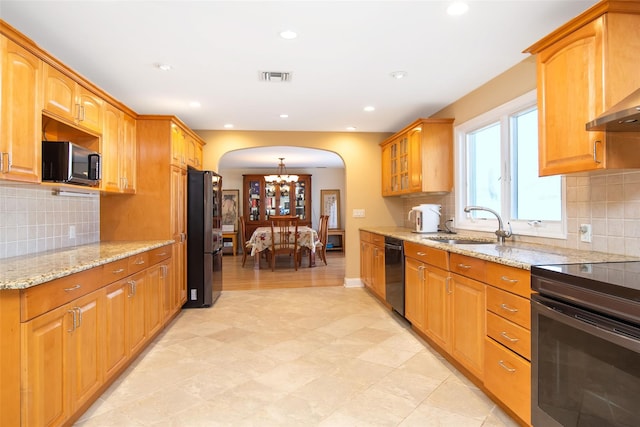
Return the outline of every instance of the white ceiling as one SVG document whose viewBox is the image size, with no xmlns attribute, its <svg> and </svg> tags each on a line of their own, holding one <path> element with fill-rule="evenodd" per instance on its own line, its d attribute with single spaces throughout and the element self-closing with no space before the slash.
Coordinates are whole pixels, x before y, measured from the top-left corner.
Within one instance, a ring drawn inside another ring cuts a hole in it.
<svg viewBox="0 0 640 427">
<path fill-rule="evenodd" d="M 0 17 L 39 44 L 44 49 L 138 113 L 178 115 L 191 129 L 219 129 L 231 122 L 236 130 L 345 131 L 348 125 L 360 132 L 395 132 L 419 117 L 428 117 L 527 57 L 523 50 L 593 4 L 595 0 L 503 0 L 499 1 L 469 0 L 469 13 L 455 18 L 444 13 L 451 1 L 95 1 L 12 1 L 0 0 Z M 257 79 L 260 71 L 292 71 L 291 82 L 266 83 Z M 279 38 L 279 32 L 285 29 L 295 30 L 300 37 L 291 41 Z M 400 69 L 409 75 L 400 81 L 389 74 Z M 174 69 L 161 72 L 154 64 L 169 63 Z M 189 107 L 191 101 L 200 102 L 201 108 Z M 362 111 L 368 105 L 376 107 L 374 112 Z M 285 112 L 289 118 L 278 117 Z"/>
</svg>

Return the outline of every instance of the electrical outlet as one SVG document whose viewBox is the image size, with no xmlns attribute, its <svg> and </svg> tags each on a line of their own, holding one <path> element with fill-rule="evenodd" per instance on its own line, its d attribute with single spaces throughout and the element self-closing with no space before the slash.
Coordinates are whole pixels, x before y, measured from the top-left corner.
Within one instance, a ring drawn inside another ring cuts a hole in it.
<svg viewBox="0 0 640 427">
<path fill-rule="evenodd" d="M 76 237 L 76 226 L 74 225 L 70 225 L 68 231 L 68 235 L 69 239 L 75 239 Z"/>
<path fill-rule="evenodd" d="M 355 218 L 361 218 L 365 217 L 365 209 L 353 209 L 353 210 L 352 216 Z"/>
<path fill-rule="evenodd" d="M 590 243 L 592 240 L 592 228 L 591 224 L 581 224 L 579 229 L 580 235 L 580 241 Z"/>
<path fill-rule="evenodd" d="M 193 300 L 197 300 L 198 296 L 197 295 L 197 289 L 191 289 L 190 292 L 190 299 Z"/>
</svg>

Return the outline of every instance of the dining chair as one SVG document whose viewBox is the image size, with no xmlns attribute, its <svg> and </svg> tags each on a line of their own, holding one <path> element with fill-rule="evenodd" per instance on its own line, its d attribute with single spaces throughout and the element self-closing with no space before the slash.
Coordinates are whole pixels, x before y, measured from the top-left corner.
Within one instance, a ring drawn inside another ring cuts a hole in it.
<svg viewBox="0 0 640 427">
<path fill-rule="evenodd" d="M 318 231 L 318 237 L 321 244 L 316 246 L 316 251 L 323 262 L 328 265 L 326 256 L 326 252 L 328 240 L 328 223 L 329 215 L 320 215 L 320 221 Z"/>
<path fill-rule="evenodd" d="M 239 216 L 240 229 L 240 233 L 242 241 L 243 249 L 242 267 L 244 267 L 247 257 L 248 253 L 251 251 L 252 247 L 247 243 L 251 237 L 247 235 L 246 228 L 246 221 L 244 216 Z"/>
<path fill-rule="evenodd" d="M 296 272 L 298 268 L 298 217 L 286 217 L 288 218 L 273 219 L 271 222 L 271 233 L 272 241 L 270 257 L 271 257 L 271 261 L 272 271 L 275 271 L 276 256 L 282 254 L 287 254 L 293 257 L 294 265 Z"/>
</svg>

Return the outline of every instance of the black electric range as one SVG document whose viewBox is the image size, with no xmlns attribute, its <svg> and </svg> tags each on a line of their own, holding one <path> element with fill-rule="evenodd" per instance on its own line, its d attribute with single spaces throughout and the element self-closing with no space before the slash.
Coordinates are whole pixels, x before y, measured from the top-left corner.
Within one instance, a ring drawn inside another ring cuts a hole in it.
<svg viewBox="0 0 640 427">
<path fill-rule="evenodd" d="M 532 289 L 544 295 L 574 304 L 630 322 L 640 325 L 640 261 L 631 261 L 627 262 L 615 262 L 545 265 L 531 266 L 531 281 Z"/>
</svg>

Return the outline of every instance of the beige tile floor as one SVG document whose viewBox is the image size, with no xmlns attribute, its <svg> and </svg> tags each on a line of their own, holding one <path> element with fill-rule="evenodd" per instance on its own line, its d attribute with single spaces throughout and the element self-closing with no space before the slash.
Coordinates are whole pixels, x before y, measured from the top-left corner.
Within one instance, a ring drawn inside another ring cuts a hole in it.
<svg viewBox="0 0 640 427">
<path fill-rule="evenodd" d="M 515 422 L 410 330 L 406 322 L 392 314 L 362 288 L 327 287 L 246 291 L 225 291 L 212 308 L 184 310 L 178 317 L 78 421 L 75 426 L 348 426 L 515 426 Z"/>
</svg>

